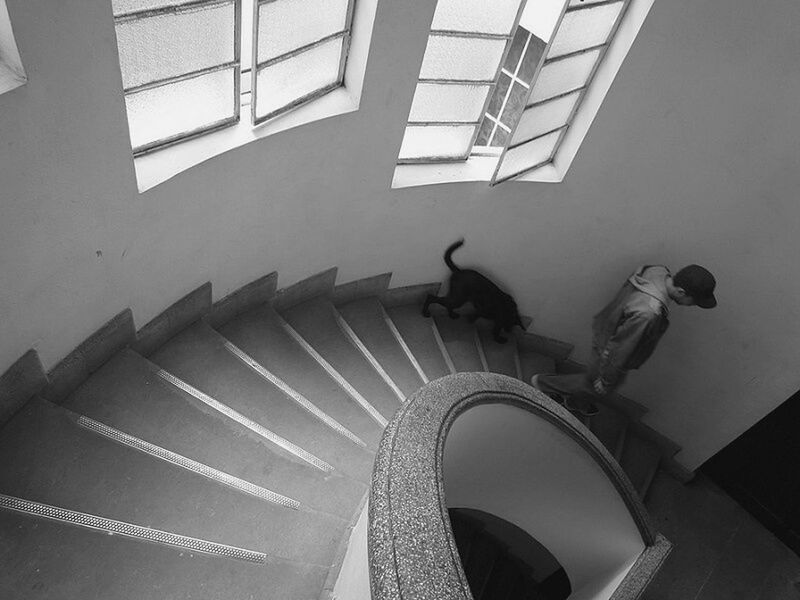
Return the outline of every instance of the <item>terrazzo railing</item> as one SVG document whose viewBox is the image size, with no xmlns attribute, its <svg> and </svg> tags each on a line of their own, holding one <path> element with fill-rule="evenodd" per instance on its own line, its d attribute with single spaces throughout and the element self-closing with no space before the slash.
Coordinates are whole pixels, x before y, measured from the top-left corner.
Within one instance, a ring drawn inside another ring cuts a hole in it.
<svg viewBox="0 0 800 600">
<path fill-rule="evenodd" d="M 593 479 L 604 486 L 603 494 L 616 503 L 616 520 L 622 512 L 629 523 L 626 534 L 638 538 L 635 550 L 624 560 L 609 570 L 607 566 L 579 565 L 564 552 L 564 539 L 547 538 L 548 533 L 529 526 L 528 532 L 552 551 L 563 565 L 573 585 L 570 598 L 628 600 L 639 598 L 671 549 L 671 543 L 654 531 L 644 507 L 625 474 L 599 441 L 566 410 L 522 382 L 502 375 L 482 373 L 462 373 L 435 380 L 415 393 L 386 427 L 376 458 L 369 508 L 369 564 L 372 600 L 472 600 L 472 596 L 458 554 L 448 515 L 448 508 L 465 504 L 447 504 L 445 490 L 459 487 L 453 483 L 453 452 L 470 446 L 470 440 L 483 439 L 484 434 L 475 435 L 476 427 L 493 427 L 492 418 L 503 414 L 514 423 L 535 424 L 530 435 L 551 436 L 546 443 L 561 445 L 585 473 L 594 469 Z M 543 514 L 534 493 L 525 508 L 534 522 L 561 521 L 565 536 L 572 535 L 573 555 L 585 559 L 586 547 L 595 544 L 595 551 L 602 551 L 610 530 L 606 521 L 593 524 L 592 518 L 577 519 L 586 530 L 584 539 L 578 539 L 563 512 Z M 531 484 L 540 488 L 556 483 L 537 479 L 535 467 Z M 505 444 L 504 432 L 494 432 L 496 446 Z M 599 486 L 585 488 L 590 503 Z M 467 479 L 468 487 L 480 488 L 485 482 Z M 505 497 L 508 490 L 496 488 L 496 497 Z M 543 455 L 541 465 L 552 458 Z M 528 462 L 517 466 L 525 471 Z M 485 430 L 486 440 L 493 435 Z M 470 423 L 466 430 L 460 423 Z"/>
</svg>

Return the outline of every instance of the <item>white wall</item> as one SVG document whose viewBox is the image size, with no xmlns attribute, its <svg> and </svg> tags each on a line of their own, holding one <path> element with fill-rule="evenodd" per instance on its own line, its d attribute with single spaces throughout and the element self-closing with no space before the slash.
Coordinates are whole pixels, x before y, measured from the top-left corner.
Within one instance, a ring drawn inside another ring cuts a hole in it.
<svg viewBox="0 0 800 600">
<path fill-rule="evenodd" d="M 215 158 L 141 195 L 136 193 L 109 0 L 7 0 L 15 36 L 30 82 L 0 97 L 0 373 L 30 347 L 36 347 L 48 368 L 114 314 L 130 305 L 139 327 L 185 293 L 210 279 L 217 298 L 270 270 L 279 270 L 281 286 L 336 264 L 342 281 L 393 270 L 395 285 L 440 279 L 446 272 L 440 258 L 445 245 L 463 234 L 468 241 L 455 260 L 481 265 L 514 293 L 538 331 L 578 343 L 578 358 L 586 354 L 589 319 L 636 264 L 653 261 L 677 267 L 696 260 L 718 275 L 720 305 L 717 310 L 675 309 L 672 328 L 654 360 L 632 379 L 626 392 L 650 407 L 649 423 L 685 447 L 679 459 L 692 469 L 800 387 L 800 339 L 798 257 L 800 121 L 795 114 L 800 92 L 799 3 L 777 0 L 766 9 L 745 0 L 658 0 L 563 184 L 458 184 L 393 190 L 389 187 L 434 7 L 433 0 L 380 1 L 360 111 L 260 140 Z"/>
<path fill-rule="evenodd" d="M 461 414 L 454 422 L 445 442 L 443 471 L 445 500 L 449 508 L 465 507 L 481 510 L 501 518 L 521 528 L 549 550 L 564 569 L 574 592 L 585 591 L 578 597 L 597 600 L 610 597 L 621 578 L 645 548 L 640 534 L 623 500 L 603 470 L 577 442 L 555 426 L 532 413 L 520 408 L 501 404 L 488 404 L 474 407 Z"/>
</svg>

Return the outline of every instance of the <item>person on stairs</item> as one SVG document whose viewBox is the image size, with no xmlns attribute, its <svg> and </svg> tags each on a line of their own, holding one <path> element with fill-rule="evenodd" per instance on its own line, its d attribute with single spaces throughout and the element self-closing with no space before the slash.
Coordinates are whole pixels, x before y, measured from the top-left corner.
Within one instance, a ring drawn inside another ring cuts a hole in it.
<svg viewBox="0 0 800 600">
<path fill-rule="evenodd" d="M 714 290 L 716 285 L 715 277 L 706 269 L 698 265 L 688 265 L 673 276 L 665 266 L 645 265 L 628 278 L 613 300 L 593 318 L 592 356 L 586 373 L 557 375 L 553 374 L 533 375 L 531 385 L 571 410 L 588 417 L 599 412 L 593 400 L 605 397 L 622 384 L 628 371 L 640 368 L 650 356 L 668 327 L 669 306 L 671 302 L 683 306 L 697 306 L 708 309 L 717 306 Z"/>
</svg>

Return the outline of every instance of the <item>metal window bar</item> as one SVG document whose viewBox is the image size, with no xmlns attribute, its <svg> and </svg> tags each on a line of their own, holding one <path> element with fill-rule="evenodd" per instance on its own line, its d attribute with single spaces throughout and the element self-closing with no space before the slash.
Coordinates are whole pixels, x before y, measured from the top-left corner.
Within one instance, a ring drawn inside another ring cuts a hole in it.
<svg viewBox="0 0 800 600">
<path fill-rule="evenodd" d="M 258 52 L 259 42 L 258 38 L 260 6 L 282 0 L 256 0 L 253 4 L 254 8 L 253 23 L 253 44 L 251 84 L 251 120 L 254 125 L 258 125 L 319 98 L 344 85 L 344 79 L 351 40 L 355 0 L 349 0 L 346 12 L 345 28 L 313 42 L 262 62 L 258 63 Z M 342 38 L 342 46 L 336 81 L 331 84 L 323 86 L 284 105 L 262 116 L 257 116 L 258 97 L 257 86 L 258 73 L 263 69 L 313 49 L 338 38 Z"/>
<path fill-rule="evenodd" d="M 241 0 L 197 0 L 197 1 L 171 5 L 145 10 L 119 14 L 114 16 L 115 25 L 171 14 L 175 15 L 183 13 L 204 10 L 217 5 L 234 4 L 234 61 L 131 87 L 123 90 L 125 96 L 175 83 L 233 67 L 233 116 L 210 123 L 192 130 L 170 136 L 133 148 L 133 155 L 136 157 L 234 125 L 240 120 L 240 57 L 241 21 Z"/>
<path fill-rule="evenodd" d="M 432 36 L 444 36 L 485 39 L 506 39 L 506 44 L 500 59 L 493 80 L 473 81 L 450 79 L 419 79 L 417 83 L 434 83 L 464 85 L 489 85 L 482 109 L 478 114 L 484 115 L 495 89 L 501 71 L 503 67 L 513 39 L 513 35 L 516 30 L 524 8 L 525 2 L 520 2 L 514 22 L 508 34 L 496 34 L 481 32 L 466 32 L 446 30 L 431 30 L 429 34 L 428 39 Z M 428 164 L 465 161 L 469 158 L 477 138 L 481 121 L 479 120 L 475 124 L 466 152 L 463 156 L 453 157 L 427 157 L 398 159 L 397 164 Z M 424 122 L 410 122 L 406 125 L 423 126 Z"/>
<path fill-rule="evenodd" d="M 551 60 L 553 61 L 600 48 L 600 53 L 583 87 L 579 88 L 580 94 L 556 142 L 548 160 L 541 162 L 516 173 L 497 179 L 496 175 L 499 171 L 503 156 L 499 159 L 497 168 L 490 185 L 495 185 L 518 177 L 531 172 L 545 165 L 552 163 L 568 130 L 581 106 L 587 92 L 590 88 L 593 80 L 626 14 L 632 0 L 623 0 L 624 4 L 604 44 L 583 49 Z M 556 28 L 544 56 L 547 56 L 551 44 L 556 35 L 564 14 L 569 11 L 586 10 L 619 2 L 619 0 L 610 0 L 601 2 L 595 2 L 583 5 L 567 6 Z M 537 71 L 537 78 L 541 68 L 541 64 Z M 531 90 L 535 89 L 535 78 Z M 562 95 L 577 91 L 573 90 Z"/>
</svg>

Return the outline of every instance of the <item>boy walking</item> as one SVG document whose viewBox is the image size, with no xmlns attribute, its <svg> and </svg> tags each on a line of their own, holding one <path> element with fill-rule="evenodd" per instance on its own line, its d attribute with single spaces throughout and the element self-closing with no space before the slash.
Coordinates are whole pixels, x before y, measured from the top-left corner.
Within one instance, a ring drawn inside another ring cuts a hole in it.
<svg viewBox="0 0 800 600">
<path fill-rule="evenodd" d="M 642 266 L 629 277 L 612 301 L 593 318 L 592 356 L 586 373 L 561 375 L 533 375 L 531 385 L 572 410 L 588 416 L 598 413 L 598 408 L 590 401 L 606 396 L 622 384 L 628 371 L 640 368 L 651 355 L 669 325 L 668 315 L 670 301 L 682 306 L 698 306 L 702 308 L 712 308 L 718 304 L 713 293 L 717 282 L 709 271 L 698 265 L 688 265 L 673 276 L 665 266 Z"/>
</svg>

